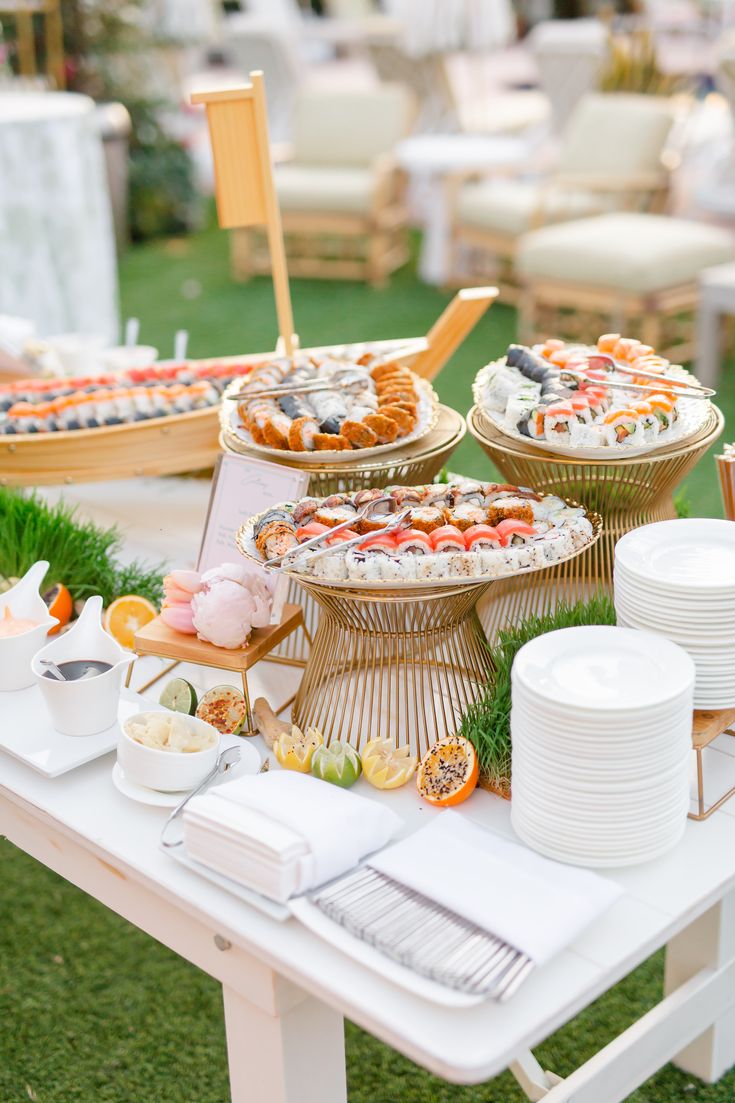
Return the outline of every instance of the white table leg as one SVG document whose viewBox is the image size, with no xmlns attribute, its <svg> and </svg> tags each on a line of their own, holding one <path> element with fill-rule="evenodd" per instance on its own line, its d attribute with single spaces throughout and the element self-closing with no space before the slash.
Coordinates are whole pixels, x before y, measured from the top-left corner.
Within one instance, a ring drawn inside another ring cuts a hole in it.
<svg viewBox="0 0 735 1103">
<path fill-rule="evenodd" d="M 671 992 L 704 967 L 719 970 L 735 959 L 735 892 L 731 892 L 667 945 L 664 991 Z M 730 1009 L 708 1029 L 677 1055 L 673 1062 L 681 1069 L 711 1083 L 719 1079 L 735 1062 L 735 1009 Z"/>
<path fill-rule="evenodd" d="M 223 993 L 232 1103 L 347 1103 L 343 1020 L 340 1014 L 314 998 L 306 997 L 280 1014 L 270 1014 L 251 1003 L 223 984 Z"/>
<path fill-rule="evenodd" d="M 715 386 L 719 374 L 721 353 L 720 346 L 720 312 L 706 302 L 706 290 L 703 290 L 697 314 L 696 329 L 697 356 L 696 363 L 696 378 L 706 386 Z"/>
</svg>

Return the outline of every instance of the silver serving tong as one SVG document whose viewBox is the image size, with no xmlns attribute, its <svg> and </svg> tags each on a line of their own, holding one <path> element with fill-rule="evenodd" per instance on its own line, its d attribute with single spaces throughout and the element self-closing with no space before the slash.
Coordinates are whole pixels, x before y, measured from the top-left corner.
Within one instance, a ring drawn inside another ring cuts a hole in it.
<svg viewBox="0 0 735 1103">
<path fill-rule="evenodd" d="M 683 397 L 702 398 L 710 398 L 716 396 L 716 390 L 704 386 L 700 384 L 683 380 L 664 374 L 635 369 L 632 365 L 619 362 L 606 353 L 595 353 L 586 358 L 590 368 L 595 369 L 594 361 L 602 361 L 608 370 L 613 370 L 658 382 L 665 381 L 667 385 L 675 388 Z M 655 390 L 655 388 L 646 388 L 642 385 L 630 383 L 611 383 L 607 381 L 600 381 L 603 385 L 613 387 L 623 387 L 627 389 Z M 562 368 L 563 371 L 576 374 L 573 369 Z"/>
<path fill-rule="evenodd" d="M 330 379 L 307 381 L 301 384 L 297 384 L 258 389 L 246 389 L 229 396 L 229 400 L 238 401 L 259 398 L 277 398 L 289 395 L 303 395 L 335 390 L 335 389 L 351 391 L 357 389 L 364 389 L 365 383 L 362 379 L 347 384 L 335 383 Z M 410 345 L 401 347 L 390 353 L 379 357 L 369 365 L 369 371 L 403 357 L 427 350 L 429 346 L 427 339 L 418 339 Z M 345 367 L 339 370 L 347 370 L 350 362 L 346 360 Z"/>
<path fill-rule="evenodd" d="M 366 540 L 372 535 L 378 535 L 378 531 L 374 533 L 363 534 L 349 540 L 341 542 L 334 547 L 328 546 L 320 547 L 308 553 L 311 560 L 336 551 L 343 551 L 360 544 Z M 407 508 L 397 514 L 384 526 L 379 530 L 380 534 L 403 528 L 412 510 Z M 328 540 L 335 530 L 333 529 L 328 533 L 321 534 L 318 539 Z M 297 555 L 304 544 L 299 548 L 288 554 Z"/>
<path fill-rule="evenodd" d="M 283 555 L 275 557 L 264 562 L 263 567 L 275 567 L 288 558 L 310 549 L 319 547 L 323 542 L 339 532 L 352 527 L 357 521 L 370 518 L 377 507 L 386 504 L 390 507 L 383 513 L 394 513 L 397 507 L 396 501 L 389 494 L 379 498 L 367 503 L 358 510 L 352 518 L 331 528 L 325 533 L 318 535 L 290 550 Z"/>
<path fill-rule="evenodd" d="M 162 830 L 160 840 L 162 847 L 169 849 L 181 846 L 184 840 L 170 841 L 166 840 L 166 833 L 173 822 L 178 819 L 187 804 L 192 798 L 200 793 L 218 776 L 225 773 L 232 767 L 238 763 L 240 758 L 240 750 L 236 745 L 225 750 L 219 755 L 214 767 L 198 786 L 191 791 L 176 807 L 171 813 L 167 819 Z"/>
<path fill-rule="evenodd" d="M 629 382 L 591 379 L 584 371 L 576 371 L 570 368 L 563 368 L 565 373 L 592 384 L 596 383 L 607 388 L 641 392 L 653 394 L 664 393 L 670 390 L 676 397 L 708 400 L 718 393 L 713 389 L 701 387 L 691 387 L 685 383 L 680 383 L 670 377 L 657 377 L 665 381 L 666 386 L 651 386 Z M 647 375 L 646 378 L 657 378 L 653 375 Z"/>
</svg>

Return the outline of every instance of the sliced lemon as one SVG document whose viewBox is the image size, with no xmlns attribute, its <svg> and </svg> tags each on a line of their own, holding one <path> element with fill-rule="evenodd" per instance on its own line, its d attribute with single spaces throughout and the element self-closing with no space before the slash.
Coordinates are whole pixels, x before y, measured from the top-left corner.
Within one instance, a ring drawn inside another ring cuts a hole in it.
<svg viewBox="0 0 735 1103">
<path fill-rule="evenodd" d="M 314 728 L 310 728 L 304 733 L 294 724 L 290 732 L 285 732 L 278 736 L 273 744 L 273 749 L 276 759 L 282 767 L 299 772 L 306 773 L 310 772 L 314 751 L 323 744 L 323 738 L 320 732 Z"/>
<path fill-rule="evenodd" d="M 135 635 L 141 628 L 155 618 L 158 614 L 156 607 L 146 598 L 136 595 L 127 595 L 114 600 L 107 609 L 104 618 L 104 626 L 108 633 L 123 647 L 132 650 L 134 646 Z"/>
<path fill-rule="evenodd" d="M 390 739 L 374 739 L 366 744 L 361 755 L 363 771 L 366 780 L 375 787 L 382 790 L 394 789 L 403 786 L 413 775 L 417 766 L 417 757 L 411 754 L 410 746 L 406 745 L 396 748 Z"/>
</svg>

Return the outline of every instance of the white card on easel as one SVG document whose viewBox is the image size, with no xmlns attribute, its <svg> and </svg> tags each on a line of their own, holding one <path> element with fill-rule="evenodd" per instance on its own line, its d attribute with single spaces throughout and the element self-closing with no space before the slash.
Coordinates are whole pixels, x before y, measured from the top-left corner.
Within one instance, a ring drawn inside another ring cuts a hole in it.
<svg viewBox="0 0 735 1103">
<path fill-rule="evenodd" d="M 235 543 L 235 537 L 238 530 L 250 517 L 284 501 L 295 501 L 304 496 L 308 488 L 309 474 L 294 468 L 231 453 L 222 455 L 217 462 L 197 567 L 200 573 L 228 562 L 237 562 L 240 556 Z M 273 593 L 272 624 L 280 621 L 287 585 L 287 577 L 264 571 L 264 575 Z"/>
</svg>

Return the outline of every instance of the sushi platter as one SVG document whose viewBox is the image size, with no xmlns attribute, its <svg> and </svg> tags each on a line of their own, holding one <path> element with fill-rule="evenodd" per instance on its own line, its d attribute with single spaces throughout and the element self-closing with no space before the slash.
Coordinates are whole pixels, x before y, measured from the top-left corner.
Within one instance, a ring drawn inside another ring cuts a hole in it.
<svg viewBox="0 0 735 1103">
<path fill-rule="evenodd" d="M 119 374 L 88 377 L 26 378 L 0 386 L 0 485 L 13 486 L 81 482 L 191 471 L 211 466 L 219 454 L 220 408 L 222 393 L 230 384 L 243 385 L 254 368 L 272 359 L 273 353 L 254 354 L 173 364 L 161 363 Z M 395 355 L 397 364 L 407 364 L 427 346 L 425 338 L 419 338 L 306 349 L 304 355 L 346 357 Z"/>
<path fill-rule="evenodd" d="M 340 589 L 365 589 L 369 591 L 445 589 L 523 575 L 564 562 L 595 542 L 600 532 L 599 519 L 587 515 L 583 508 L 553 495 L 539 495 L 528 489 L 502 484 L 465 483 L 363 490 L 281 504 L 251 519 L 238 531 L 237 546 L 245 556 L 267 567 L 285 571 L 298 581 Z"/>
<path fill-rule="evenodd" d="M 691 374 L 655 354 L 652 349 L 635 340 L 610 334 L 600 337 L 596 346 L 573 345 L 552 339 L 531 348 L 511 344 L 505 356 L 486 365 L 475 378 L 474 402 L 499 430 L 516 441 L 563 456 L 613 461 L 649 453 L 695 438 L 709 420 L 713 390 L 701 387 Z"/>
<path fill-rule="evenodd" d="M 282 458 L 284 452 L 295 461 L 305 459 L 328 463 L 365 459 L 401 448 L 426 436 L 436 426 L 439 402 L 429 382 L 418 377 L 408 367 L 396 361 L 392 355 L 366 350 L 356 357 L 333 352 L 320 356 L 302 354 L 291 358 L 277 358 L 254 368 L 244 387 L 236 381 L 226 390 L 221 410 L 222 433 L 264 456 Z"/>
</svg>

